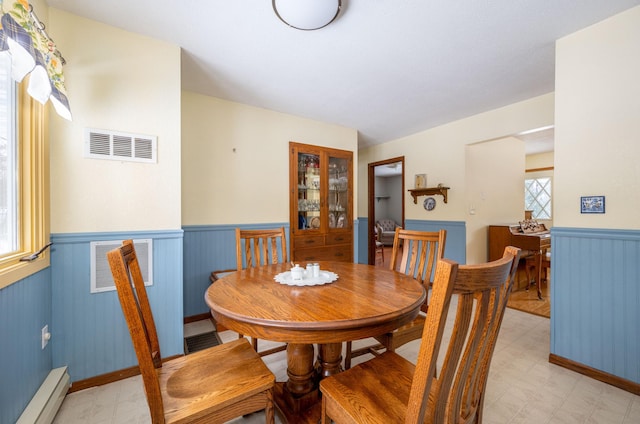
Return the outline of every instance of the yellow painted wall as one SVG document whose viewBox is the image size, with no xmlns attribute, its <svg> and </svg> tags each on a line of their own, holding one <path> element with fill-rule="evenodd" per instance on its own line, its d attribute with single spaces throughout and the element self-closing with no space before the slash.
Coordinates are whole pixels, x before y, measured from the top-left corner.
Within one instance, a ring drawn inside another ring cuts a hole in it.
<svg viewBox="0 0 640 424">
<path fill-rule="evenodd" d="M 348 150 L 354 152 L 354 165 L 358 159 L 356 130 L 189 92 L 183 92 L 182 103 L 182 174 L 183 192 L 182 199 L 183 225 L 235 224 L 285 222 L 289 221 L 289 156 L 288 147 L 290 141 Z M 357 180 L 353 187 L 357 190 Z"/>
<path fill-rule="evenodd" d="M 415 205 L 409 193 L 405 193 L 405 218 L 421 220 L 465 221 L 469 218 L 468 209 L 469 203 L 467 181 L 475 177 L 466 174 L 466 146 L 477 143 L 499 139 L 528 130 L 554 125 L 554 94 L 551 93 L 457 121 L 406 137 L 361 150 L 358 168 L 360 193 L 367 193 L 367 164 L 398 156 L 405 156 L 405 185 L 407 189 L 414 186 L 414 174 L 428 173 L 428 185 L 434 186 L 440 183 L 450 187 L 447 205 L 441 201 L 441 195 L 436 198 L 440 201 L 437 207 L 427 215 L 420 201 Z M 500 178 L 505 167 L 504 162 L 514 160 L 518 162 L 522 172 L 519 177 L 521 183 L 524 172 L 524 149 L 517 157 L 507 158 L 503 155 L 496 155 L 487 159 L 486 166 L 482 171 L 484 179 Z M 499 204 L 487 201 L 487 210 L 483 218 L 488 222 L 495 220 L 501 223 L 505 220 Z M 482 242 L 476 242 L 472 251 L 467 246 L 467 255 L 468 259 L 486 257 L 486 252 L 478 251 L 482 246 Z M 367 215 L 367 203 L 366 194 L 359 197 L 359 210 L 362 217 Z M 467 226 L 467 239 L 474 239 L 478 230 Z M 522 212 L 512 219 L 522 219 Z"/>
<path fill-rule="evenodd" d="M 465 182 L 467 205 L 466 229 L 467 239 L 467 263 L 481 263 L 488 261 L 488 226 L 494 224 L 511 224 L 516 223 L 524 218 L 524 194 L 523 190 L 524 172 L 524 142 L 510 136 L 502 139 L 466 146 L 465 168 L 466 176 Z"/>
<path fill-rule="evenodd" d="M 556 45 L 556 118 L 555 141 L 555 212 L 554 225 L 561 227 L 627 229 L 640 229 L 638 214 L 640 207 L 640 88 L 640 7 L 636 7 L 559 40 Z M 589 195 L 606 195 L 606 214 L 580 214 L 579 197 Z"/>
<path fill-rule="evenodd" d="M 554 151 L 536 154 L 527 155 L 525 158 L 525 163 L 526 169 L 532 169 L 552 167 L 554 166 Z"/>
<path fill-rule="evenodd" d="M 55 41 L 68 63 L 64 68 L 73 121 L 67 122 L 51 111 L 50 133 L 51 155 L 51 232 L 58 233 L 179 229 L 181 224 L 180 133 L 181 94 L 180 89 L 180 47 L 125 31 L 55 9 L 50 7 L 48 30 L 55 35 Z M 89 159 L 83 157 L 84 128 L 94 128 L 158 136 L 158 164 L 149 164 Z"/>
</svg>

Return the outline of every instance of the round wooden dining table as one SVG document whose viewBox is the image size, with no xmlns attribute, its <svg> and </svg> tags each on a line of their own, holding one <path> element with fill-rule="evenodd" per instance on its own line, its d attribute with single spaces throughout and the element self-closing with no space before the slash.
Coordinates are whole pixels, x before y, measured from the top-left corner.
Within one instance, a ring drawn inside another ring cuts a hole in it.
<svg viewBox="0 0 640 424">
<path fill-rule="evenodd" d="M 320 415 L 318 382 L 322 378 L 342 371 L 342 342 L 361 339 L 388 332 L 412 321 L 417 315 L 426 295 L 424 288 L 414 279 L 401 273 L 370 265 L 340 262 L 320 262 L 320 269 L 338 274 L 337 280 L 328 284 L 304 286 L 287 285 L 275 281 L 275 276 L 290 269 L 290 264 L 280 264 L 251 268 L 229 274 L 213 283 L 205 292 L 205 300 L 211 310 L 216 322 L 233 331 L 260 339 L 287 343 L 287 381 L 276 383 L 274 398 L 277 409 L 288 423 L 318 422 Z M 314 344 L 318 345 L 317 361 L 314 366 Z"/>
</svg>

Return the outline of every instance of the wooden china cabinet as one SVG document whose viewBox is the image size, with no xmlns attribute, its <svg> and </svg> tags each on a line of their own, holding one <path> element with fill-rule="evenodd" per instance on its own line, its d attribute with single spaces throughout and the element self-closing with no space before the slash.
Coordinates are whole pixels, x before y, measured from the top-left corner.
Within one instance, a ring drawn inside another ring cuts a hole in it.
<svg viewBox="0 0 640 424">
<path fill-rule="evenodd" d="M 290 142 L 290 244 L 291 260 L 304 267 L 307 262 L 330 260 L 353 262 L 353 153 L 349 151 Z"/>
</svg>

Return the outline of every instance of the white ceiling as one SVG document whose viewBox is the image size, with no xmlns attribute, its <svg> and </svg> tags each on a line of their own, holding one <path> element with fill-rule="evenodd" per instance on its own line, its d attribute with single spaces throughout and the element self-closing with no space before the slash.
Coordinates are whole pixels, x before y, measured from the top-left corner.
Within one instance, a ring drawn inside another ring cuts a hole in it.
<svg viewBox="0 0 640 424">
<path fill-rule="evenodd" d="M 342 10 L 335 23 L 316 31 L 300 31 L 287 26 L 275 16 L 270 0 L 183 0 L 178 2 L 162 0 L 46 0 L 50 6 L 114 26 L 179 45 L 182 49 L 182 88 L 190 91 L 357 129 L 359 133 L 359 148 L 381 143 L 428 129 L 442 124 L 554 91 L 555 40 L 639 4 L 640 0 L 342 0 Z M 68 68 L 81 59 L 65 54 Z"/>
<path fill-rule="evenodd" d="M 542 153 L 554 151 L 554 127 L 547 127 L 545 128 L 541 128 L 514 135 L 517 138 L 521 140 L 525 143 L 525 155 Z M 402 175 L 402 162 L 398 162 L 396 163 L 388 164 L 376 166 L 374 170 L 374 175 L 377 177 L 390 177 Z"/>
<path fill-rule="evenodd" d="M 525 142 L 525 153 L 527 155 L 554 151 L 554 127 L 547 128 L 544 128 L 532 130 L 514 136 Z"/>
<path fill-rule="evenodd" d="M 381 165 L 374 167 L 374 177 L 389 177 L 398 176 L 402 175 L 402 162 L 396 162 L 396 163 Z"/>
</svg>

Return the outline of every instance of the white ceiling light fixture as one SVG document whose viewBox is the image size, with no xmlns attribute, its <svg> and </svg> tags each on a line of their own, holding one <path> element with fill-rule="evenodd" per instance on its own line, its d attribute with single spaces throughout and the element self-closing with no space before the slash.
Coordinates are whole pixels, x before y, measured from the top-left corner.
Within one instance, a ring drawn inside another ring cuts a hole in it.
<svg viewBox="0 0 640 424">
<path fill-rule="evenodd" d="M 335 20 L 340 12 L 341 8 L 341 0 L 272 0 L 272 7 L 278 18 L 291 27 L 301 30 L 316 30 L 325 27 Z"/>
</svg>

